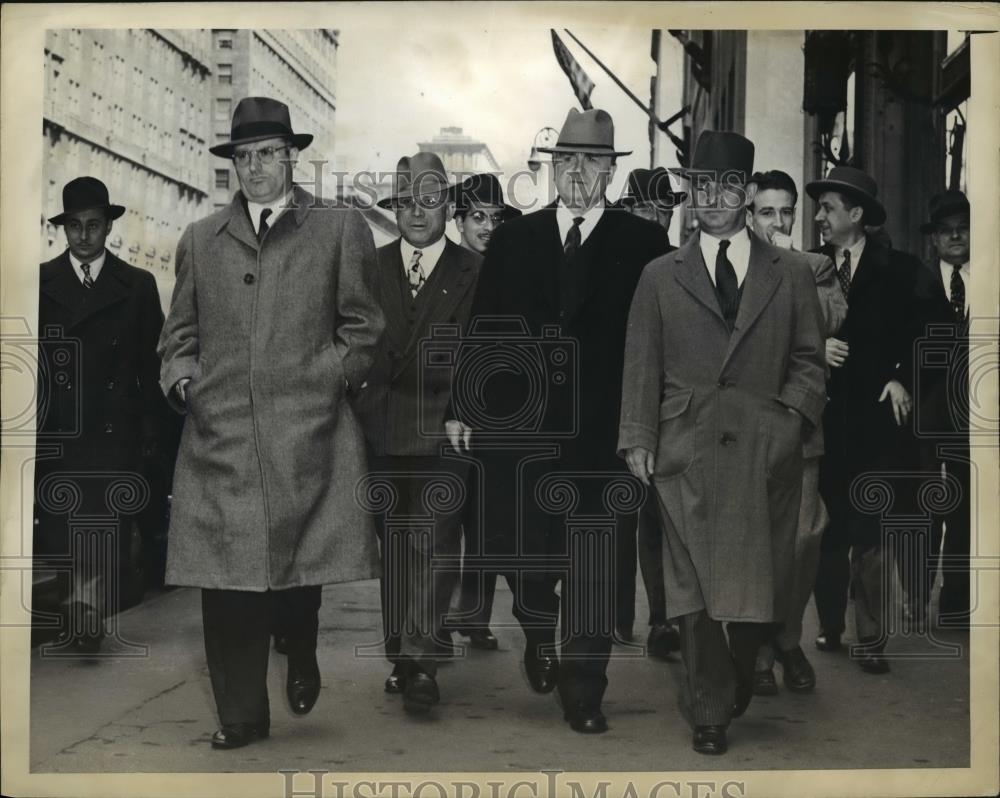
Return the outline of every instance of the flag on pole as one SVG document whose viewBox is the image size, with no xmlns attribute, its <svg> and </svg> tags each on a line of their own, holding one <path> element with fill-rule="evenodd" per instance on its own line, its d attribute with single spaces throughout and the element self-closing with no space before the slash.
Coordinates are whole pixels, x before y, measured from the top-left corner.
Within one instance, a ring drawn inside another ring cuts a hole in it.
<svg viewBox="0 0 1000 798">
<path fill-rule="evenodd" d="M 551 31 L 554 51 L 558 62 L 568 78 L 580 104 L 585 111 L 591 109 L 590 96 L 595 84 L 587 75 L 558 36 L 553 28 Z"/>
</svg>

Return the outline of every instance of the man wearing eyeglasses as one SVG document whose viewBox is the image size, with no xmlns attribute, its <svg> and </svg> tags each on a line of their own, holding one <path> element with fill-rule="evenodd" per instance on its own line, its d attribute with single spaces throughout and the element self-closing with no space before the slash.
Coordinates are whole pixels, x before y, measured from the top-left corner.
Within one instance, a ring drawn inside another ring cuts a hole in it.
<svg viewBox="0 0 1000 798">
<path fill-rule="evenodd" d="M 369 227 L 358 211 L 330 204 L 292 183 L 295 159 L 313 136 L 293 133 L 287 106 L 269 98 L 242 99 L 233 115 L 231 141 L 209 148 L 214 155 L 234 160 L 240 189 L 228 206 L 188 227 L 177 246 L 177 283 L 160 340 L 161 386 L 173 405 L 187 415 L 176 466 L 168 548 L 167 583 L 201 588 L 205 647 L 221 727 L 211 739 L 213 748 L 233 749 L 270 735 L 266 682 L 271 629 L 275 616 L 281 619 L 288 642 L 287 698 L 293 713 L 303 716 L 313 708 L 321 688 L 317 653 L 318 617 L 322 584 L 370 577 L 375 556 L 370 517 L 356 503 L 353 488 L 366 472 L 363 433 L 349 402 L 362 396 L 385 321 L 371 291 L 376 251 Z"/>
<path fill-rule="evenodd" d="M 454 216 L 457 228 L 460 234 L 462 246 L 484 256 L 493 235 L 503 222 L 522 216 L 521 210 L 505 203 L 502 188 L 497 177 L 489 173 L 471 175 L 455 187 L 452 192 L 456 206 Z"/>
</svg>

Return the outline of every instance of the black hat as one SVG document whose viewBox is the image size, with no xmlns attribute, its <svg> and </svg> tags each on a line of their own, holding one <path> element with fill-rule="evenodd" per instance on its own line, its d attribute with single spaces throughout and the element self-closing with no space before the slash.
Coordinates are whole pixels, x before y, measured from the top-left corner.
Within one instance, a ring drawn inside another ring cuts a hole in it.
<svg viewBox="0 0 1000 798">
<path fill-rule="evenodd" d="M 812 199 L 817 200 L 822 193 L 829 191 L 838 192 L 850 197 L 864 208 L 864 225 L 869 226 L 879 226 L 886 221 L 886 211 L 877 198 L 877 185 L 874 179 L 862 170 L 847 166 L 837 166 L 830 171 L 826 178 L 808 183 L 804 189 Z"/>
<path fill-rule="evenodd" d="M 68 215 L 86 210 L 101 209 L 105 210 L 108 220 L 116 219 L 123 215 L 126 209 L 122 206 L 110 204 L 108 189 L 102 181 L 90 176 L 84 176 L 72 180 L 64 186 L 62 194 L 63 202 L 63 212 L 49 219 L 50 224 L 63 225 Z"/>
<path fill-rule="evenodd" d="M 301 150 L 307 147 L 313 140 L 312 134 L 297 134 L 292 131 L 288 106 L 272 98 L 258 97 L 249 97 L 241 100 L 235 109 L 232 120 L 230 141 L 210 147 L 209 151 L 215 155 L 226 158 L 232 158 L 236 145 L 279 137 L 289 139 L 294 147 Z"/>
<path fill-rule="evenodd" d="M 930 233 L 935 231 L 939 223 L 948 218 L 960 215 L 971 215 L 969 200 L 963 192 L 956 190 L 947 190 L 932 197 L 929 203 L 929 212 L 930 220 L 920 226 L 920 231 L 924 233 Z"/>
<path fill-rule="evenodd" d="M 742 173 L 744 181 L 748 180 L 753 172 L 755 149 L 754 144 L 742 135 L 731 132 L 705 130 L 699 136 L 691 163 L 685 172 L 714 172 L 719 176 L 727 173 L 736 172 Z"/>
<path fill-rule="evenodd" d="M 456 215 L 462 215 L 472 210 L 472 203 L 483 206 L 502 207 L 504 220 L 523 215 L 521 211 L 505 202 L 501 185 L 497 177 L 490 173 L 482 173 L 470 176 L 457 185 L 452 187 L 451 198 L 456 204 Z"/>
<path fill-rule="evenodd" d="M 687 192 L 673 191 L 668 171 L 662 167 L 657 167 L 651 170 L 647 169 L 635 169 L 629 174 L 627 182 L 627 194 L 621 198 L 621 204 L 626 207 L 639 203 L 650 203 L 664 210 L 671 210 L 682 202 L 687 196 Z"/>
<path fill-rule="evenodd" d="M 398 200 L 426 196 L 448 196 L 452 188 L 449 184 L 449 180 L 443 163 L 437 154 L 423 150 L 411 156 L 405 156 L 399 159 L 393 181 L 393 189 L 391 194 L 376 203 L 378 207 L 390 210 L 394 208 Z"/>
</svg>

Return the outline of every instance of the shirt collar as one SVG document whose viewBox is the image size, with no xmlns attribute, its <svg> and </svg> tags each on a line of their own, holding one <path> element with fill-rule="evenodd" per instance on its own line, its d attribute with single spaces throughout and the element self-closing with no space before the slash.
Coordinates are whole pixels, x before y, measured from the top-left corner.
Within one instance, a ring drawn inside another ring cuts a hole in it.
<svg viewBox="0 0 1000 798">
<path fill-rule="evenodd" d="M 866 236 L 863 236 L 849 248 L 837 247 L 837 258 L 838 262 L 843 262 L 843 252 L 849 251 L 851 255 L 852 270 L 860 261 L 861 257 L 866 245 Z"/>
<path fill-rule="evenodd" d="M 605 210 L 605 202 L 603 198 L 597 205 L 582 214 L 572 211 L 566 207 L 560 197 L 556 209 L 556 214 L 561 240 L 564 241 L 577 216 L 582 215 L 584 221 L 580 224 L 581 242 L 585 241 L 599 221 Z"/>
<path fill-rule="evenodd" d="M 291 201 L 292 190 L 290 189 L 285 195 L 270 203 L 260 204 L 246 198 L 246 203 L 249 217 L 255 233 L 259 231 L 260 214 L 265 209 L 270 209 L 272 212 L 267 221 L 269 227 L 273 226 L 273 224 L 286 207 L 288 207 Z"/>
<path fill-rule="evenodd" d="M 107 250 L 105 248 L 99 256 L 89 261 L 90 267 L 90 271 L 92 278 L 96 280 L 97 275 L 100 271 L 104 264 L 106 259 Z M 82 271 L 81 266 L 83 262 L 70 252 L 69 257 L 72 265 L 74 269 L 82 279 Z"/>
<path fill-rule="evenodd" d="M 429 274 L 443 253 L 447 242 L 447 237 L 443 233 L 440 238 L 432 244 L 425 246 L 419 248 L 422 254 L 420 262 L 424 269 L 425 274 Z M 418 248 L 409 243 L 406 239 L 401 237 L 401 252 L 404 266 L 404 270 L 408 267 L 412 259 L 413 254 Z"/>
</svg>

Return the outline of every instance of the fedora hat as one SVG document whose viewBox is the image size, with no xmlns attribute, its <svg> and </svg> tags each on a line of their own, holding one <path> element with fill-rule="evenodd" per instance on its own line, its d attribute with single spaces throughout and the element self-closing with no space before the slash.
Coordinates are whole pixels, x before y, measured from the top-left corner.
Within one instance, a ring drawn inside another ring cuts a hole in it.
<svg viewBox="0 0 1000 798">
<path fill-rule="evenodd" d="M 633 151 L 616 151 L 614 145 L 614 124 L 610 115 L 605 110 L 593 109 L 581 112 L 575 108 L 571 108 L 560 131 L 556 144 L 550 148 L 538 148 L 540 152 L 552 154 L 570 152 L 580 152 L 590 154 L 619 156 L 629 155 Z"/>
<path fill-rule="evenodd" d="M 627 181 L 627 194 L 620 199 L 623 206 L 629 207 L 638 203 L 650 203 L 664 210 L 671 210 L 682 202 L 687 197 L 687 193 L 673 190 L 668 171 L 662 167 L 657 167 L 651 170 L 647 169 L 635 169 L 629 175 Z"/>
<path fill-rule="evenodd" d="M 297 134 L 292 131 L 288 106 L 279 101 L 264 97 L 248 97 L 241 100 L 234 111 L 231 127 L 230 141 L 210 147 L 209 151 L 214 155 L 225 158 L 231 158 L 238 144 L 254 142 L 274 138 L 285 138 L 290 140 L 292 145 L 301 151 L 313 141 L 312 134 Z"/>
<path fill-rule="evenodd" d="M 962 215 L 971 216 L 971 211 L 969 201 L 963 192 L 956 190 L 948 190 L 933 196 L 929 203 L 929 220 L 920 226 L 920 231 L 924 233 L 930 233 L 935 231 L 939 223 L 951 217 Z"/>
<path fill-rule="evenodd" d="M 122 206 L 110 203 L 108 189 L 102 181 L 90 176 L 83 176 L 72 180 L 65 185 L 62 192 L 63 206 L 63 212 L 49 219 L 50 224 L 59 225 L 64 224 L 66 218 L 71 214 L 88 210 L 101 209 L 105 210 L 108 220 L 116 219 L 123 215 L 126 209 Z"/>
<path fill-rule="evenodd" d="M 877 198 L 877 185 L 874 179 L 862 170 L 848 166 L 837 166 L 832 169 L 826 178 L 808 183 L 805 188 L 806 192 L 812 199 L 817 200 L 825 192 L 830 191 L 842 193 L 857 202 L 864 210 L 864 225 L 869 226 L 879 226 L 886 221 L 886 211 Z"/>
<path fill-rule="evenodd" d="M 752 175 L 755 150 L 754 144 L 750 140 L 739 134 L 731 132 L 705 130 L 700 135 L 697 141 L 693 157 L 688 167 L 679 171 L 685 174 L 692 172 L 714 172 L 720 176 L 727 173 L 738 172 L 742 174 L 745 182 Z"/>
<path fill-rule="evenodd" d="M 456 204 L 457 208 L 456 213 L 463 214 L 472 210 L 473 203 L 483 206 L 502 207 L 504 219 L 514 218 L 522 215 L 521 211 L 505 202 L 500 182 L 494 174 L 488 173 L 482 173 L 469 176 L 459 184 L 451 188 L 450 197 Z"/>
<path fill-rule="evenodd" d="M 439 156 L 432 152 L 419 152 L 413 156 L 403 157 L 398 162 L 391 195 L 377 202 L 378 207 L 391 210 L 399 199 L 442 194 L 447 194 L 451 189 L 445 168 Z"/>
</svg>

